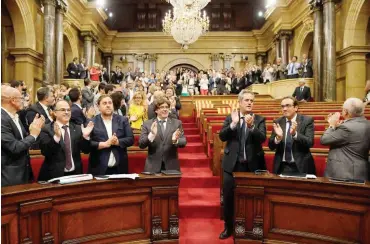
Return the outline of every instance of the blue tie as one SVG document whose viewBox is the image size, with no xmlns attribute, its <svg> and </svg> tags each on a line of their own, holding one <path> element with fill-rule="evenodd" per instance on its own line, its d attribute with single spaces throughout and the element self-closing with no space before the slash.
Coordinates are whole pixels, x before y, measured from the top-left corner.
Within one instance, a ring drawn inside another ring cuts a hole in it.
<svg viewBox="0 0 370 244">
<path fill-rule="evenodd" d="M 245 155 L 245 146 L 247 137 L 246 132 L 246 123 L 243 116 L 242 118 L 241 116 L 241 120 L 243 123 L 241 127 L 240 145 L 239 150 L 238 156 L 239 162 L 244 162 L 246 160 Z"/>
<path fill-rule="evenodd" d="M 288 121 L 288 125 L 286 138 L 285 147 L 285 161 L 287 162 L 291 162 L 292 160 L 292 135 L 290 133 L 291 121 Z"/>
<path fill-rule="evenodd" d="M 292 63 L 291 66 L 291 76 L 293 74 L 294 70 L 294 63 Z"/>
</svg>

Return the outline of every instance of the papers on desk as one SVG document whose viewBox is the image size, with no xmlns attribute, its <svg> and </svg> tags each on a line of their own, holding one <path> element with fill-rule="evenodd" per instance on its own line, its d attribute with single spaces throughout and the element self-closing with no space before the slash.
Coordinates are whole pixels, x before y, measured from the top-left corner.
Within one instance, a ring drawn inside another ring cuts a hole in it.
<svg viewBox="0 0 370 244">
<path fill-rule="evenodd" d="M 94 177 L 90 174 L 81 174 L 79 175 L 75 175 L 59 177 L 60 178 L 54 178 L 48 181 L 50 183 L 55 183 L 66 184 L 78 182 L 90 180 L 94 179 L 92 178 Z"/>
<path fill-rule="evenodd" d="M 293 178 L 308 179 L 317 179 L 317 177 L 315 175 L 311 174 L 297 175 L 299 174 L 295 175 L 286 175 L 280 174 L 279 177 L 286 178 Z"/>
<path fill-rule="evenodd" d="M 114 179 L 130 179 L 134 180 L 139 177 L 139 174 L 134 173 L 132 174 L 121 174 L 107 175 L 95 176 L 95 179 L 99 180 Z"/>
</svg>

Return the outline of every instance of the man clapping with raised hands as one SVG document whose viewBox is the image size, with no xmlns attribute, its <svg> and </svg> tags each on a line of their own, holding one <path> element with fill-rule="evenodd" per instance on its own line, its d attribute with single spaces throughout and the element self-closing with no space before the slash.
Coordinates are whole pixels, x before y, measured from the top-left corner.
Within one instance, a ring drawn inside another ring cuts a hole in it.
<svg viewBox="0 0 370 244">
<path fill-rule="evenodd" d="M 155 173 L 161 172 L 161 170 L 180 170 L 180 166 L 178 158 L 177 147 L 185 147 L 186 143 L 186 139 L 183 133 L 182 122 L 176 119 L 168 117 L 171 104 L 168 99 L 164 97 L 160 97 L 155 102 L 155 110 L 157 117 L 144 122 L 139 142 L 139 147 L 143 149 L 148 147 L 148 156 L 146 160 L 144 171 Z"/>
</svg>

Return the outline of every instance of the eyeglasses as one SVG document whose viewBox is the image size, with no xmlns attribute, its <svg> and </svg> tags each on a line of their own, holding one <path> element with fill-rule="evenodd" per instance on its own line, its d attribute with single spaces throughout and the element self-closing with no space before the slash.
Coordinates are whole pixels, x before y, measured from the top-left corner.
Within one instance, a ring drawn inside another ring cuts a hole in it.
<svg viewBox="0 0 370 244">
<path fill-rule="evenodd" d="M 159 109 L 165 110 L 170 108 L 167 106 L 160 106 Z"/>
<path fill-rule="evenodd" d="M 286 108 L 290 108 L 294 106 L 291 104 L 284 104 L 286 105 L 281 105 L 281 107 L 282 109 L 286 107 Z"/>
<path fill-rule="evenodd" d="M 71 109 L 55 109 L 55 111 L 59 111 L 68 113 L 71 112 Z"/>
<path fill-rule="evenodd" d="M 12 97 L 12 99 L 21 99 L 22 101 L 23 97 Z"/>
</svg>

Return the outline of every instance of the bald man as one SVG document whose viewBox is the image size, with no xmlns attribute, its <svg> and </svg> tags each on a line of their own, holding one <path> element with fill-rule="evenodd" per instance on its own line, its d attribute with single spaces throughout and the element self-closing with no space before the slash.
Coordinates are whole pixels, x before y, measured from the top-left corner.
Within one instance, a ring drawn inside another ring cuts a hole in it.
<svg viewBox="0 0 370 244">
<path fill-rule="evenodd" d="M 349 98 L 344 102 L 341 114 L 338 112 L 333 114 L 329 114 L 328 119 L 329 127 L 321 137 L 321 144 L 330 146 L 325 173 L 325 177 L 337 178 L 351 180 L 368 180 L 368 162 L 370 146 L 370 122 L 364 116 L 364 104 L 359 98 Z M 340 121 L 340 116 L 344 117 L 344 121 Z"/>
<path fill-rule="evenodd" d="M 45 122 L 45 118 L 37 114 L 34 120 L 29 127 L 30 134 L 28 135 L 25 129 L 19 119 L 17 112 L 23 108 L 22 96 L 19 90 L 6 86 L 2 86 L 1 97 L 1 169 L 1 187 L 27 183 L 32 179 L 32 170 L 30 164 L 29 150 L 32 144 L 36 141 Z"/>
</svg>

